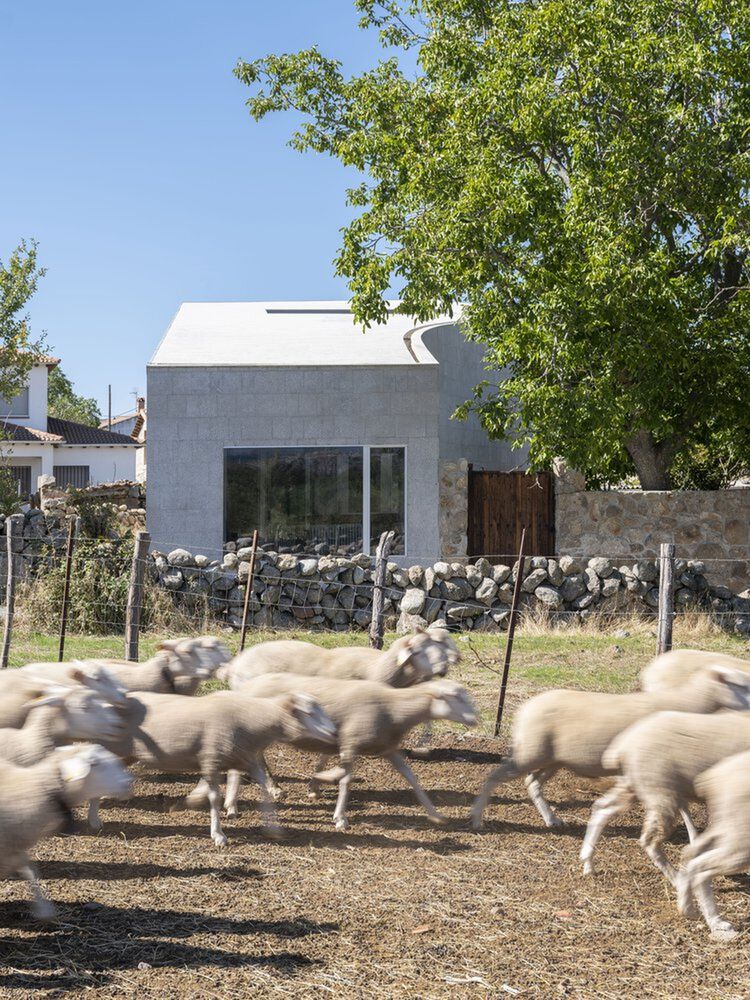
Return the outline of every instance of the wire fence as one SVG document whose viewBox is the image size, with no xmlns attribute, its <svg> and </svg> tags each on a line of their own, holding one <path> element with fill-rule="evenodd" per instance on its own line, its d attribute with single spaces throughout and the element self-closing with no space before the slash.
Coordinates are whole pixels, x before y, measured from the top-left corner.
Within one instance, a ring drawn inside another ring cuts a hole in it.
<svg viewBox="0 0 750 1000">
<path fill-rule="evenodd" d="M 14 626 L 18 638 L 35 635 L 54 636 L 65 630 L 72 634 L 125 637 L 132 610 L 134 575 L 144 581 L 135 631 L 196 634 L 224 629 L 240 632 L 245 612 L 248 631 L 364 631 L 371 628 L 375 585 L 371 558 L 307 557 L 259 550 L 251 594 L 246 598 L 250 554 L 204 549 L 196 558 L 183 546 L 134 558 L 133 538 L 100 540 L 79 536 L 70 557 L 70 588 L 67 615 L 63 615 L 67 549 L 59 538 L 17 538 L 11 564 L 15 587 Z M 576 555 L 526 557 L 518 607 L 519 618 L 558 628 L 596 620 L 613 627 L 635 616 L 657 620 L 663 557 L 618 554 L 587 559 Z M 498 632 L 508 628 L 518 563 L 517 554 L 506 556 L 446 557 L 405 566 L 388 559 L 382 591 L 384 627 L 389 630 L 439 623 L 457 631 Z M 750 577 L 750 551 L 747 559 L 692 559 L 679 552 L 670 564 L 675 577 L 669 615 L 690 612 L 737 634 L 750 635 L 750 590 L 734 590 L 717 581 Z M 0 598 L 7 605 L 8 557 L 0 554 Z"/>
</svg>

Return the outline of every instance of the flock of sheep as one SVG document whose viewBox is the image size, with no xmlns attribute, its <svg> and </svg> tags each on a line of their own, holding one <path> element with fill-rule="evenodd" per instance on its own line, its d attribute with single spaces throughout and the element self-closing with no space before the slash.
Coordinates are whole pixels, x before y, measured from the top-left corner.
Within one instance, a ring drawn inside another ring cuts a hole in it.
<svg viewBox="0 0 750 1000">
<path fill-rule="evenodd" d="M 339 785 L 333 820 L 338 831 L 348 828 L 347 799 L 356 759 L 363 756 L 384 758 L 407 780 L 432 823 L 448 822 L 433 805 L 399 748 L 408 732 L 437 718 L 475 726 L 478 716 L 464 687 L 444 677 L 460 656 L 448 632 L 435 628 L 399 639 L 385 652 L 353 647 L 327 650 L 302 641 L 284 640 L 262 643 L 232 659 L 226 647 L 213 637 L 165 641 L 151 660 L 139 665 L 112 660 L 35 664 L 0 674 L 0 844 L 2 872 L 27 879 L 33 894 L 32 914 L 46 920 L 55 914 L 39 883 L 27 852 L 43 837 L 71 827 L 73 808 L 87 802 L 89 826 L 100 830 L 99 800 L 128 797 L 133 783 L 126 766 L 136 762 L 165 773 L 198 772 L 202 778 L 183 804 L 193 808 L 209 805 L 211 838 L 219 848 L 228 842 L 221 824 L 221 777 L 226 773 L 225 815 L 236 816 L 242 774 L 258 784 L 264 832 L 281 836 L 274 803 L 282 793 L 268 770 L 263 753 L 277 742 L 318 754 L 309 794 L 317 796 L 321 782 Z M 593 873 L 594 848 L 607 824 L 639 799 L 646 812 L 640 844 L 677 890 L 679 911 L 691 919 L 702 915 L 714 938 L 729 939 L 738 932 L 718 914 L 711 879 L 750 868 L 750 663 L 720 654 L 678 650 L 655 659 L 641 674 L 641 691 L 620 695 L 555 689 L 531 698 L 515 715 L 511 755 L 490 773 L 470 812 L 473 826 L 479 830 L 492 793 L 499 784 L 524 775 L 528 794 L 548 827 L 561 822 L 544 795 L 544 783 L 561 768 L 586 777 L 615 776 L 614 786 L 594 804 L 580 855 L 587 873 Z M 678 871 L 667 860 L 663 847 L 681 814 L 690 839 Z M 693 800 L 706 801 L 711 822 L 703 833 L 696 831 L 687 808 Z M 190 699 L 201 683 L 215 675 L 231 688 Z"/>
</svg>

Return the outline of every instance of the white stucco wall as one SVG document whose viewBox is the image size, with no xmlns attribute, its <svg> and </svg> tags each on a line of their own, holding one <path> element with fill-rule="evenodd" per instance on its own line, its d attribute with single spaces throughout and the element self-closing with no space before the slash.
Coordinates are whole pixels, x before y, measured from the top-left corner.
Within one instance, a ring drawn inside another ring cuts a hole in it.
<svg viewBox="0 0 750 1000">
<path fill-rule="evenodd" d="M 127 446 L 59 446 L 54 447 L 54 465 L 88 465 L 90 481 L 92 485 L 125 479 L 136 480 L 136 448 Z"/>
</svg>

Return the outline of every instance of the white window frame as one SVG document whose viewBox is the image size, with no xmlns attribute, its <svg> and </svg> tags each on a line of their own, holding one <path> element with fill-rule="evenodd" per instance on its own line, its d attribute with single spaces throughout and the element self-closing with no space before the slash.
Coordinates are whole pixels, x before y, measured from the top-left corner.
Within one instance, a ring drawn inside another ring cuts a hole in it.
<svg viewBox="0 0 750 1000">
<path fill-rule="evenodd" d="M 224 446 L 224 467 L 226 466 L 226 454 L 233 451 L 291 449 L 297 450 L 328 449 L 360 449 L 362 453 L 363 491 L 362 514 L 362 524 L 363 554 L 373 555 L 371 541 L 371 468 L 371 450 L 381 448 L 403 449 L 404 455 L 404 553 L 397 556 L 403 558 L 408 554 L 408 446 L 400 443 L 372 443 L 367 445 L 338 443 L 334 444 L 297 445 L 293 444 L 253 444 Z"/>
</svg>

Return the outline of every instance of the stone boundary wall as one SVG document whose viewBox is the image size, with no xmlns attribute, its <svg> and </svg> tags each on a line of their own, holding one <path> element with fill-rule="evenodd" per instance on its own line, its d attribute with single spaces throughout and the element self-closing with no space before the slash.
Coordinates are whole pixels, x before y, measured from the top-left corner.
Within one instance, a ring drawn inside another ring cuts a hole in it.
<svg viewBox="0 0 750 1000">
<path fill-rule="evenodd" d="M 556 469 L 555 525 L 557 551 L 577 555 L 599 551 L 612 558 L 647 558 L 657 556 L 661 542 L 674 542 L 677 554 L 704 562 L 709 579 L 737 593 L 750 586 L 750 488 L 741 488 L 719 491 L 653 491 L 631 490 L 587 491 L 582 476 L 561 466 Z"/>
<path fill-rule="evenodd" d="M 371 620 L 373 563 L 369 556 L 339 557 L 307 557 L 259 551 L 251 601 L 252 625 L 263 627 L 348 630 L 368 628 Z M 404 631 L 438 622 L 466 630 L 499 631 L 507 626 L 517 566 L 493 565 L 481 557 L 475 563 L 440 561 L 428 566 L 401 567 L 389 561 L 386 577 L 386 628 Z M 584 620 L 594 614 L 635 613 L 655 616 L 658 601 L 659 561 L 645 559 L 621 565 L 601 556 L 582 561 L 565 555 L 557 558 L 535 557 L 526 562 L 522 587 L 522 611 L 543 611 L 553 620 Z M 176 604 L 190 607 L 204 600 L 233 627 L 240 627 L 250 556 L 249 540 L 241 540 L 235 550 L 227 551 L 221 561 L 180 549 L 167 553 L 152 553 L 151 580 L 173 592 Z M 735 595 L 725 587 L 709 585 L 701 561 L 676 560 L 676 608 L 695 608 L 726 616 L 726 624 L 741 634 L 750 634 L 750 591 Z"/>
</svg>

